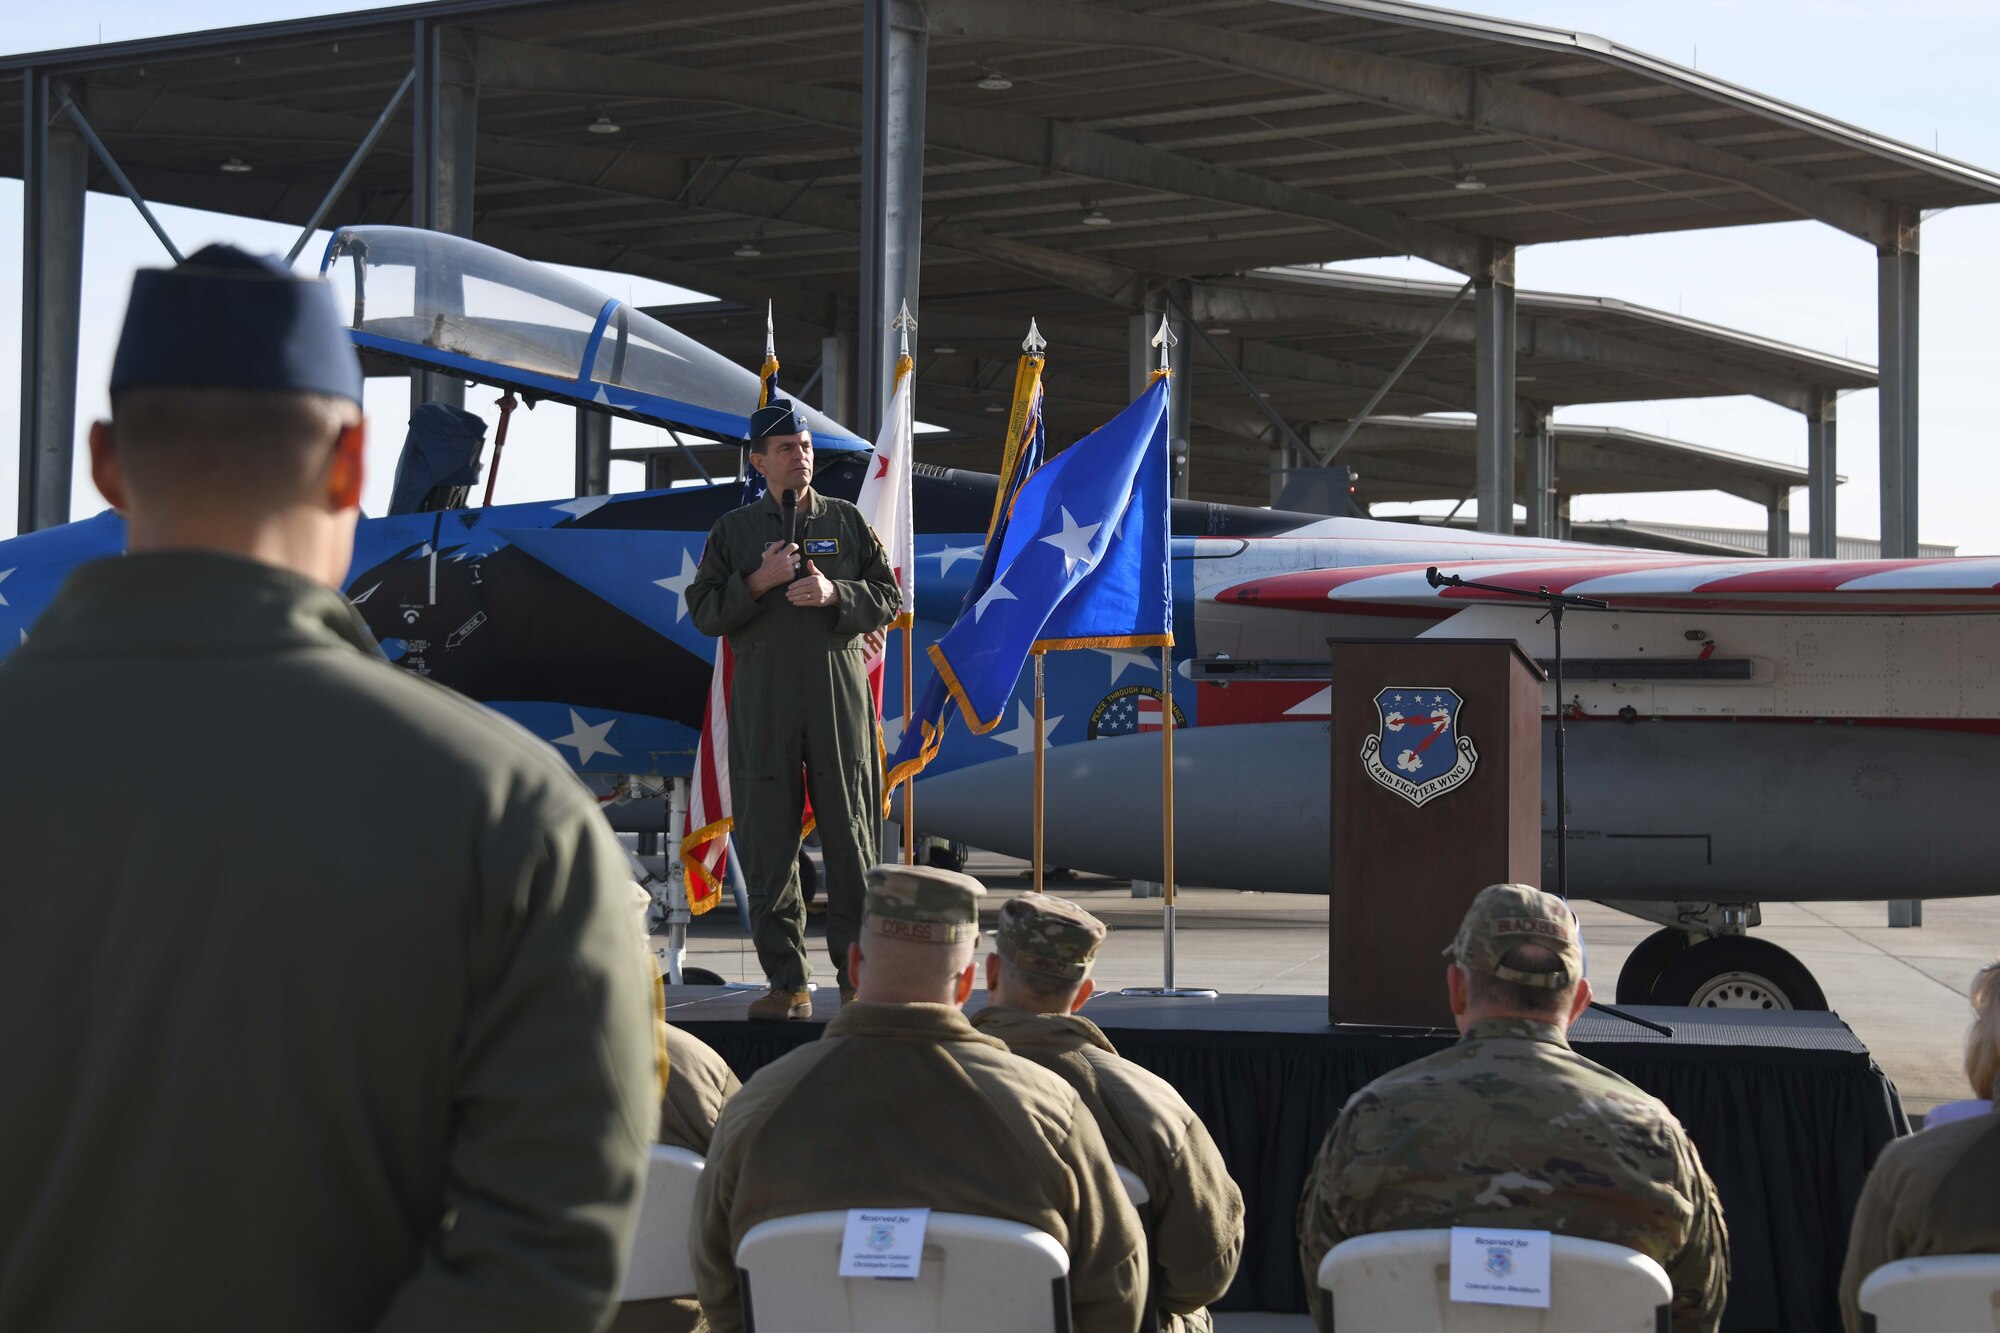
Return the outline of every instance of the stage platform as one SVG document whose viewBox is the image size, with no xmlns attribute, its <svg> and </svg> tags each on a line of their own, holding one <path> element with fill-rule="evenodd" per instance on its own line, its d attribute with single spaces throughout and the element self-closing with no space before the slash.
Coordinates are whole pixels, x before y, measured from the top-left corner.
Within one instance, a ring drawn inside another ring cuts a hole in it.
<svg viewBox="0 0 2000 1333">
<path fill-rule="evenodd" d="M 1675 1029 L 1671 1038 L 1592 1011 L 1571 1032 L 1576 1049 L 1664 1100 L 1687 1127 L 1720 1194 L 1732 1241 L 1732 1281 L 1723 1329 L 1813 1333 L 1841 1326 L 1835 1290 L 1850 1218 L 1868 1167 L 1886 1143 L 1909 1128 L 1895 1089 L 1837 1014 L 1636 1008 L 1631 1011 Z M 1110 995 L 1094 998 L 1085 1010 L 1125 1056 L 1159 1074 L 1178 1088 L 1215 1137 L 1246 1200 L 1247 1232 L 1242 1269 L 1218 1310 L 1304 1310 L 1293 1215 L 1306 1172 L 1341 1104 L 1365 1082 L 1453 1041 L 1453 1033 L 1329 1027 L 1324 996 L 1226 995 L 1212 1001 Z M 668 987 L 668 1020 L 713 1045 L 742 1077 L 819 1034 L 840 1005 L 830 988 L 816 993 L 813 1022 L 748 1022 L 745 1011 L 754 989 Z M 986 1003 L 980 991 L 966 1007 L 974 1013 Z"/>
</svg>

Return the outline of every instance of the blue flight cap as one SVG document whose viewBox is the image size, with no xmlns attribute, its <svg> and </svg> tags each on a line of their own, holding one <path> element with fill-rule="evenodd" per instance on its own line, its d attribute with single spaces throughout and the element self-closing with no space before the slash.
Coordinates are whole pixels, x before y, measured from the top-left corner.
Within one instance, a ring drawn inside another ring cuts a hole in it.
<svg viewBox="0 0 2000 1333">
<path fill-rule="evenodd" d="M 214 387 L 318 393 L 362 403 L 363 376 L 358 357 L 340 317 L 332 289 L 324 280 L 297 277 L 283 262 L 218 243 L 205 247 L 171 269 L 140 269 L 135 279 L 111 374 L 111 392 L 140 387 Z"/>
<path fill-rule="evenodd" d="M 793 401 L 774 394 L 766 405 L 756 410 L 750 421 L 749 438 L 754 441 L 777 435 L 804 433 L 810 429 Z"/>
</svg>

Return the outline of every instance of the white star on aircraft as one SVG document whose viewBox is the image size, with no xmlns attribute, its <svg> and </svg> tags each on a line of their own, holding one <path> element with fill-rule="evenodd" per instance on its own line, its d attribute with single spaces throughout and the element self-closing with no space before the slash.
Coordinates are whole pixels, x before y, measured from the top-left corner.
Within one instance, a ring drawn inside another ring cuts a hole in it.
<svg viewBox="0 0 2000 1333">
<path fill-rule="evenodd" d="M 619 719 L 613 718 L 596 725 L 587 725 L 576 710 L 570 709 L 569 714 L 572 726 L 571 734 L 553 739 L 550 743 L 560 746 L 566 745 L 577 749 L 579 765 L 586 764 L 598 753 L 614 757 L 623 757 L 619 751 L 608 744 L 606 735 Z"/>
<path fill-rule="evenodd" d="M 1026 703 L 1017 702 L 1017 720 L 1014 728 L 1006 732 L 992 732 L 990 738 L 1012 747 L 1019 754 L 1031 753 L 1035 744 L 1035 730 L 1032 712 Z M 1063 719 L 1062 715 L 1045 717 L 1042 734 L 1045 741 Z"/>
<path fill-rule="evenodd" d="M 561 504 L 551 506 L 560 511 L 568 513 L 579 519 L 588 515 L 609 502 L 612 497 L 605 495 L 594 495 L 590 496 L 580 496 Z"/>
<path fill-rule="evenodd" d="M 937 558 L 940 562 L 939 576 L 943 578 L 956 563 L 965 560 L 977 560 L 983 556 L 984 545 L 961 547 L 944 547 L 937 551 L 926 553 L 927 558 Z"/>
<path fill-rule="evenodd" d="M 1148 653 L 1116 649 L 1093 649 L 1110 659 L 1111 671 L 1110 685 L 1116 686 L 1127 669 L 1135 668 L 1141 670 L 1143 679 L 1157 667 Z"/>
<path fill-rule="evenodd" d="M 653 581 L 655 585 L 664 589 L 678 600 L 676 623 L 688 615 L 687 589 L 697 575 L 698 567 L 690 551 L 684 548 L 681 552 L 681 568 L 679 574 Z"/>
</svg>

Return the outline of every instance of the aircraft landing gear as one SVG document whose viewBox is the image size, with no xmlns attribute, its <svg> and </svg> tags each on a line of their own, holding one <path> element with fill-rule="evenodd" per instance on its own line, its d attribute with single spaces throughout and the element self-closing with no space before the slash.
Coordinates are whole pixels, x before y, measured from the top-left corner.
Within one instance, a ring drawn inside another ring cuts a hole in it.
<svg viewBox="0 0 2000 1333">
<path fill-rule="evenodd" d="M 1826 1010 L 1825 994 L 1806 967 L 1795 957 L 1777 945 L 1744 933 L 1761 922 L 1761 910 L 1756 903 L 1618 903 L 1609 905 L 1665 926 L 1640 942 L 1627 959 L 1618 978 L 1616 997 L 1618 1004 L 1783 1010 Z"/>
<path fill-rule="evenodd" d="M 1622 1006 L 1654 1004 L 1653 993 L 1661 972 L 1672 960 L 1689 947 L 1689 938 L 1685 931 L 1670 927 L 1658 930 L 1644 939 L 1628 957 L 1619 975 L 1616 990 L 1616 1003 Z"/>
<path fill-rule="evenodd" d="M 1719 936 L 1691 946 L 1667 962 L 1653 987 L 1652 1004 L 1713 1008 L 1743 1008 L 1773 1010 L 1826 1010 L 1825 995 L 1806 967 L 1787 951 L 1767 941 L 1746 936 Z"/>
</svg>

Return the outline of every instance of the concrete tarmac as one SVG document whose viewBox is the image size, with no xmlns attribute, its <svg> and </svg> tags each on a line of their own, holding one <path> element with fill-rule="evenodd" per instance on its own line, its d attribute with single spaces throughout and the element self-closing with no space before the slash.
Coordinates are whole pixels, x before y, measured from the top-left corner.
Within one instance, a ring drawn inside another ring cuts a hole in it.
<svg viewBox="0 0 2000 1333">
<path fill-rule="evenodd" d="M 2000 897 L 1928 901 L 1923 927 L 1889 929 L 1884 902 L 1764 905 L 1764 924 L 1752 932 L 1793 952 L 1817 977 L 1832 1007 L 1853 1028 L 1895 1082 L 1912 1115 L 1969 1095 L 1962 1070 L 1962 1040 L 1970 1015 L 1968 992 L 1973 972 L 2000 953 Z M 1327 993 L 1327 902 L 1325 898 L 1196 889 L 1178 893 L 1176 982 L 1230 992 Z M 1091 876 L 1049 881 L 1047 890 L 1076 899 L 1107 922 L 1112 931 L 1095 970 L 1100 988 L 1160 985 L 1163 970 L 1160 898 L 1133 898 L 1127 883 Z M 1588 950 L 1587 972 L 1600 997 L 1611 999 L 1625 956 L 1655 927 L 1600 904 L 1579 902 Z M 727 898 L 721 908 L 695 921 L 686 962 L 737 982 L 762 983 L 754 953 Z M 987 920 L 1005 897 L 1029 887 L 1022 862 L 976 853 L 968 869 L 989 887 Z M 832 985 L 818 917 L 809 922 L 815 977 Z"/>
</svg>

